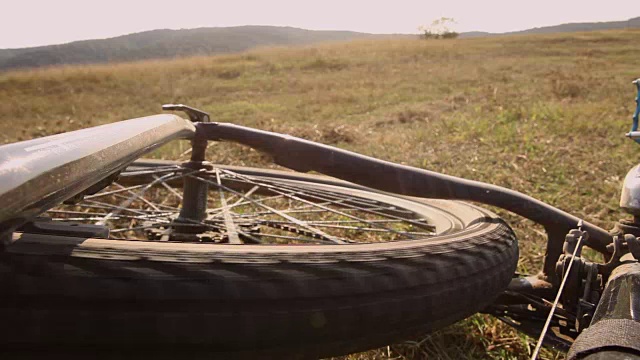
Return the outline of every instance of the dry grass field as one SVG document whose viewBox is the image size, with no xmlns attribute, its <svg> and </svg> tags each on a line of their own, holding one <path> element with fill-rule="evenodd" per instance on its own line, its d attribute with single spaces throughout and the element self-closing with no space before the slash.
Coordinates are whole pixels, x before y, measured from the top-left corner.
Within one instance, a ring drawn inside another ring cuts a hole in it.
<svg viewBox="0 0 640 360">
<path fill-rule="evenodd" d="M 637 162 L 638 147 L 622 135 L 629 129 L 635 92 L 630 82 L 639 75 L 637 43 L 640 38 L 639 30 L 430 41 L 416 40 L 371 40 L 297 48 L 269 48 L 236 55 L 112 65 L 68 67 L 0 73 L 0 143 L 13 142 L 159 112 L 161 103 L 185 103 L 211 112 L 212 119 L 287 133 L 396 162 L 508 187 L 531 195 L 609 229 L 621 215 L 617 206 L 621 182 L 628 169 Z M 342 359 L 526 359 L 536 342 L 488 316 L 478 315 L 433 334 L 376 350 L 348 356 Z M 545 241 L 542 231 L 530 222 L 501 211 L 519 235 L 521 250 L 520 273 L 535 273 L 541 264 Z M 269 159 L 246 148 L 217 144 L 209 149 L 209 158 L 220 163 L 269 166 Z M 153 156 L 170 157 L 186 149 L 186 144 L 173 145 L 157 151 Z M 541 358 L 562 359 L 563 354 L 546 349 Z"/>
</svg>

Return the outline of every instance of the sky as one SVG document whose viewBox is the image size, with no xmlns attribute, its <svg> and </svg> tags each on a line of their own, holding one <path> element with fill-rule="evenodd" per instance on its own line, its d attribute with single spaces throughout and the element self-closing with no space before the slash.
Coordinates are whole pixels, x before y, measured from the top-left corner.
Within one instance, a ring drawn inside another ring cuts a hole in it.
<svg viewBox="0 0 640 360">
<path fill-rule="evenodd" d="M 32 0 L 6 1 L 0 14 L 0 48 L 15 48 L 64 43 L 78 40 L 104 38 L 155 29 L 170 29 L 248 25 L 267 25 L 288 26 L 321 30 L 349 30 L 373 33 L 416 33 L 419 26 L 428 25 L 435 19 L 442 17 L 453 17 L 458 24 L 453 28 L 459 32 L 472 31 L 504 32 L 571 22 L 584 22 L 625 20 L 640 15 L 636 1 L 624 0 L 594 1 L 560 0 L 449 0 L 430 1 L 426 0 L 316 0 L 312 1 L 300 0 L 173 0 Z"/>
</svg>

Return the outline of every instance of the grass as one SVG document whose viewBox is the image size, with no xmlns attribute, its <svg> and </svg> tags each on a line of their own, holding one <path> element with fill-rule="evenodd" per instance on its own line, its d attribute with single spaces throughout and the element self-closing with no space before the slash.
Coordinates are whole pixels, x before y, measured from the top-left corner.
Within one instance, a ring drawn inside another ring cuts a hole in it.
<svg viewBox="0 0 640 360">
<path fill-rule="evenodd" d="M 638 161 L 634 144 L 622 136 L 630 127 L 634 90 L 629 82 L 638 76 L 637 53 L 638 30 L 601 32 L 432 41 L 392 40 L 359 41 L 290 49 L 284 48 L 266 49 L 235 55 L 113 65 L 65 67 L 0 74 L 0 142 L 6 143 L 156 113 L 164 102 L 184 103 L 209 111 L 213 119 L 284 132 L 392 161 L 504 186 L 532 195 L 608 229 L 623 215 L 618 210 L 619 189 L 626 171 Z M 376 350 L 347 356 L 341 359 L 478 359 L 527 359 L 535 341 L 485 315 L 477 315 L 434 334 Z M 545 241 L 540 229 L 528 221 L 499 210 L 515 229 L 521 243 L 520 273 L 534 273 L 540 268 Z M 249 149 L 218 144 L 209 149 L 209 157 L 216 162 L 246 165 L 269 165 L 269 159 Z M 181 144 L 163 148 L 154 155 L 164 157 L 180 152 Z M 547 349 L 541 358 L 558 359 L 564 355 Z"/>
</svg>

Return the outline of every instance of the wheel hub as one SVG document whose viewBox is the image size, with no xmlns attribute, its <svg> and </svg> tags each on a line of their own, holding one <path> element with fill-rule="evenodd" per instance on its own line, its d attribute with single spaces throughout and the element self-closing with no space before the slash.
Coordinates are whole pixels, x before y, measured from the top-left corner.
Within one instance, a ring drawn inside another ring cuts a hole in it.
<svg viewBox="0 0 640 360">
<path fill-rule="evenodd" d="M 229 243 L 229 236 L 224 224 L 224 220 L 206 220 L 197 224 L 178 221 L 176 218 L 172 223 L 158 227 L 156 223 L 150 221 L 143 223 L 143 227 L 150 227 L 144 231 L 148 240 L 155 241 L 203 242 L 222 243 Z M 237 228 L 240 238 L 243 234 L 256 235 L 260 234 L 260 222 L 247 219 L 235 219 L 234 223 Z"/>
</svg>

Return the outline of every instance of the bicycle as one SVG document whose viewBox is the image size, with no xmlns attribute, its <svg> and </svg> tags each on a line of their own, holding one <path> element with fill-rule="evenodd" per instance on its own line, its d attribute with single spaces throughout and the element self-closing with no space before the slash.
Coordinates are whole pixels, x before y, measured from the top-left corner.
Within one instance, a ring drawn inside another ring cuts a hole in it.
<svg viewBox="0 0 640 360">
<path fill-rule="evenodd" d="M 211 122 L 207 113 L 184 105 L 164 105 L 163 110 L 186 112 L 188 120 L 166 113 L 0 146 L 0 240 L 0 284 L 2 291 L 0 318 L 6 331 L 0 342 L 3 350 L 21 354 L 49 350 L 72 355 L 138 356 L 142 350 L 146 355 L 309 358 L 343 354 L 368 349 L 446 326 L 482 310 L 547 344 L 569 350 L 570 359 L 636 355 L 640 352 L 637 287 L 640 270 L 640 208 L 636 166 L 628 173 L 620 206 L 635 217 L 610 232 L 523 194 L 505 188 L 387 162 L 294 137 L 231 124 Z M 508 224 L 493 213 L 464 200 L 500 207 L 543 225 L 549 238 L 541 273 L 527 277 L 515 273 L 518 256 L 518 241 Z M 271 155 L 275 163 L 298 172 L 214 165 L 204 159 L 208 141 L 234 141 Z M 191 139 L 190 159 L 185 162 L 139 159 L 145 154 L 175 139 Z M 580 256 L 585 245 L 605 255 L 606 264 L 596 264 Z M 638 102 L 630 138 L 639 141 L 640 81 L 636 81 Z M 311 170 L 331 177 L 305 174 Z"/>
</svg>

